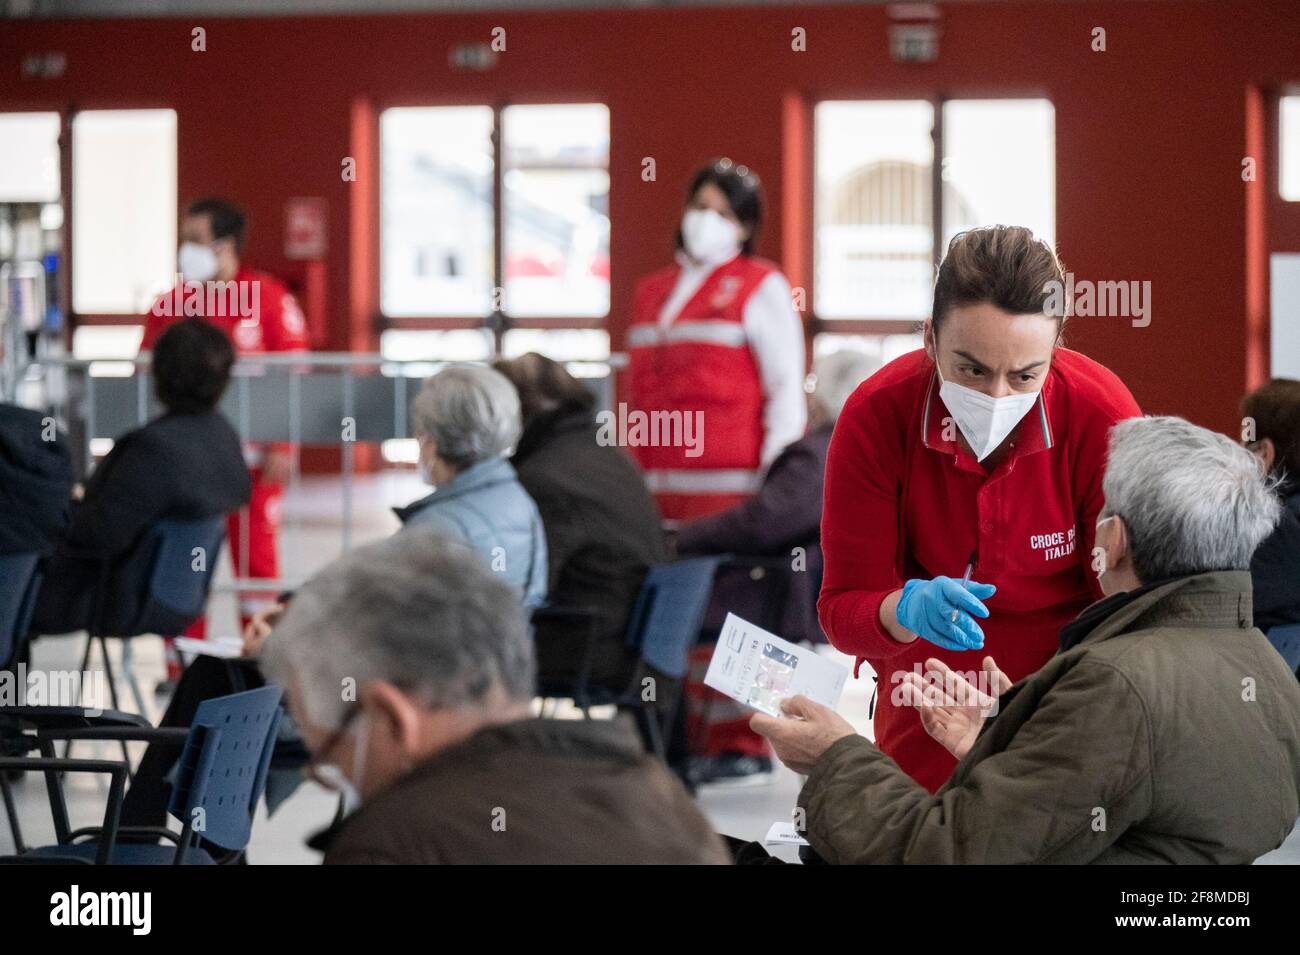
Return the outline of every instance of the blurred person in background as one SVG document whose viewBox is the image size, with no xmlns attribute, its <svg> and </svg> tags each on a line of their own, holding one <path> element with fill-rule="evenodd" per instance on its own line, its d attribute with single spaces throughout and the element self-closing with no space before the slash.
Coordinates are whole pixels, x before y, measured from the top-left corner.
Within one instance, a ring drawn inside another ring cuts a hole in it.
<svg viewBox="0 0 1300 955">
<path fill-rule="evenodd" d="M 213 196 L 190 203 L 180 223 L 179 284 L 156 300 L 145 317 L 141 351 L 152 351 L 162 332 L 184 317 L 203 317 L 229 335 L 239 355 L 306 351 L 309 347 L 305 318 L 295 298 L 281 281 L 264 272 L 253 270 L 242 260 L 248 231 L 245 214 L 234 202 Z M 277 539 L 284 485 L 290 477 L 295 448 L 287 443 L 265 444 L 245 443 L 244 453 L 253 487 L 246 515 L 232 515 L 228 522 L 228 539 L 236 576 L 269 580 L 279 578 Z M 240 595 L 240 618 L 245 625 L 253 612 L 273 602 L 271 593 L 247 592 Z M 187 631 L 187 635 L 201 638 L 205 631 L 202 619 Z M 177 676 L 175 659 L 169 659 L 169 676 Z"/>
<path fill-rule="evenodd" d="M 472 365 L 450 365 L 425 381 L 411 408 L 412 425 L 419 444 L 418 466 L 423 479 L 435 489 L 427 496 L 394 511 L 405 527 L 430 530 L 469 545 L 492 570 L 517 589 L 526 607 L 537 607 L 547 597 L 547 543 L 539 510 L 506 457 L 520 438 L 522 427 L 519 395 L 509 379 L 491 368 Z"/>
<path fill-rule="evenodd" d="M 38 411 L 0 402 L 0 555 L 35 554 L 48 555 L 64 535 L 68 526 L 74 481 L 70 453 L 65 434 L 57 428 L 52 417 Z"/>
<path fill-rule="evenodd" d="M 24 555 L 49 556 L 66 533 L 71 515 L 71 503 L 74 485 L 71 457 L 65 435 L 56 425 L 53 418 L 39 411 L 0 402 L 0 557 Z M 20 633 L 14 645 L 0 655 L 0 668 L 9 669 L 29 659 L 27 642 Z M 6 581 L 12 588 L 19 582 Z"/>
<path fill-rule="evenodd" d="M 518 389 L 524 428 L 511 461 L 525 490 L 537 505 L 545 532 L 548 558 L 548 604 L 557 609 L 584 607 L 594 611 L 588 677 L 591 685 L 615 691 L 625 689 L 633 675 L 637 656 L 625 643 L 628 618 L 649 566 L 668 559 L 658 511 L 635 464 L 622 448 L 598 441 L 593 393 L 560 364 L 535 352 L 496 362 L 494 366 Z M 582 671 L 588 644 L 587 619 L 544 614 L 534 621 L 539 688 L 571 686 Z"/>
<path fill-rule="evenodd" d="M 1300 380 L 1274 379 L 1246 396 L 1241 409 L 1249 429 L 1247 447 L 1257 456 L 1266 472 L 1276 481 L 1275 489 L 1283 506 L 1278 524 L 1257 550 L 1251 563 L 1255 625 L 1266 632 L 1273 627 L 1300 624 Z"/>
<path fill-rule="evenodd" d="M 155 392 L 165 412 L 147 424 L 118 438 L 109 454 L 94 468 L 80 500 L 73 502 L 70 526 L 58 549 L 47 561 L 32 624 L 34 634 L 64 633 L 89 627 L 105 569 L 113 569 L 111 601 L 114 620 L 132 620 L 149 568 L 147 561 L 122 563 L 156 521 L 166 518 L 193 520 L 234 512 L 250 499 L 250 482 L 236 433 L 216 407 L 229 382 L 236 353 L 224 332 L 204 320 L 193 318 L 174 323 L 155 343 L 152 373 Z"/>
<path fill-rule="evenodd" d="M 806 370 L 802 322 L 792 303 L 791 287 L 777 265 L 754 255 L 763 215 L 763 199 L 758 178 L 744 166 L 723 158 L 699 170 L 691 180 L 678 234 L 675 263 L 643 279 L 637 287 L 626 345 L 629 355 L 630 410 L 679 416 L 682 429 L 699 422 L 693 441 L 673 440 L 633 448 L 664 518 L 675 521 L 713 513 L 738 503 L 757 489 L 761 472 L 787 445 L 804 435 L 806 411 L 802 385 Z"/>
<path fill-rule="evenodd" d="M 546 543 L 538 511 L 504 456 L 518 439 L 520 428 L 519 400 L 514 388 L 504 376 L 483 366 L 451 365 L 425 381 L 411 408 L 413 427 L 420 444 L 419 470 L 435 488 L 432 494 L 396 511 L 404 525 L 397 536 L 434 533 L 467 546 L 474 559 L 500 578 L 516 604 L 535 606 L 546 600 Z M 295 595 L 287 593 L 254 614 L 244 629 L 242 659 L 236 664 L 209 656 L 199 656 L 183 671 L 160 725 L 168 727 L 189 727 L 202 701 L 265 683 L 259 663 L 264 646 L 275 639 L 276 626 Z M 160 741 L 149 745 L 123 802 L 122 819 L 132 825 L 159 825 L 164 821 L 170 788 L 167 778 L 182 749 L 177 745 Z M 295 782 L 272 777 L 268 785 L 268 798 L 284 798 Z M 286 728 L 281 731 L 281 747 L 292 753 L 297 737 Z"/>
<path fill-rule="evenodd" d="M 317 776 L 340 788 L 353 812 L 320 840 L 327 864 L 392 864 L 725 863 L 728 857 L 718 837 L 675 778 L 645 750 L 633 729 L 624 720 L 555 720 L 529 717 L 535 682 L 533 648 L 525 614 L 509 587 L 460 543 L 418 527 L 350 553 L 300 588 L 262 651 L 265 672 L 286 689 L 290 710 L 312 754 Z M 356 698 L 345 698 L 338 688 L 351 680 Z"/>
<path fill-rule="evenodd" d="M 807 381 L 809 432 L 783 449 L 768 469 L 755 496 L 723 512 L 682 523 L 674 537 L 678 555 L 731 554 L 740 558 L 733 567 L 723 566 L 718 573 L 703 631 L 715 637 L 730 611 L 795 643 L 825 643 L 817 618 L 816 601 L 822 578 L 820 530 L 825 462 L 835 422 L 850 394 L 881 365 L 876 358 L 855 349 L 844 349 L 818 358 Z M 700 784 L 740 778 L 771 771 L 770 751 L 765 741 L 748 727 L 749 710 L 702 684 L 713 647 L 704 645 L 692 653 L 690 740 L 699 751 L 690 758 L 689 779 Z M 761 568 L 761 577 L 744 558 L 779 558 L 782 566 Z M 773 591 L 784 596 L 772 619 L 769 603 Z"/>
</svg>

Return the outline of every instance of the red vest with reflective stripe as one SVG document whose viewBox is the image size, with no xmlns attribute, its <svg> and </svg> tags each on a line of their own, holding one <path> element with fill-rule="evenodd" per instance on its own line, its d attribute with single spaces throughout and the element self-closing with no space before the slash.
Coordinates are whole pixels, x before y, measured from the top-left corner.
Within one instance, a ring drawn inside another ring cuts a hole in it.
<svg viewBox="0 0 1300 955">
<path fill-rule="evenodd" d="M 643 468 L 665 518 L 684 519 L 723 510 L 753 493 L 763 441 L 763 392 L 760 373 L 745 336 L 743 318 L 746 302 L 766 277 L 778 268 L 766 260 L 741 255 L 715 269 L 666 327 L 659 326 L 659 315 L 682 271 L 675 265 L 647 276 L 637 287 L 628 339 L 631 410 L 647 413 L 669 412 L 664 421 L 696 413 L 696 447 L 635 444 L 630 448 Z M 649 437 L 664 437 L 662 429 Z"/>
</svg>

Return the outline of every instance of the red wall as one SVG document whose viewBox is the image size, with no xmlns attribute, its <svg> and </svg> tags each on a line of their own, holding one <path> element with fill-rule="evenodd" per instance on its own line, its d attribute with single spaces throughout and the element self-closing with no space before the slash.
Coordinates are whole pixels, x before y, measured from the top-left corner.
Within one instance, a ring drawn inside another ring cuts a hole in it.
<svg viewBox="0 0 1300 955">
<path fill-rule="evenodd" d="M 940 59 L 930 66 L 890 62 L 885 7 L 809 7 L 251 19 L 7 21 L 0 33 L 0 109 L 170 106 L 179 112 L 179 194 L 227 193 L 247 205 L 254 228 L 249 256 L 261 266 L 305 282 L 305 268 L 282 257 L 283 200 L 291 196 L 324 196 L 329 202 L 330 245 L 324 283 L 329 349 L 374 346 L 375 279 L 373 110 L 396 104 L 513 101 L 603 101 L 611 107 L 612 326 L 616 348 L 636 277 L 664 263 L 687 176 L 704 159 L 726 153 L 758 170 L 767 185 L 771 211 L 761 252 L 786 263 L 797 285 L 808 280 L 806 117 L 800 105 L 823 97 L 1046 95 L 1057 108 L 1057 245 L 1078 278 L 1151 280 L 1154 321 L 1144 329 L 1120 319 L 1077 319 L 1068 341 L 1117 370 L 1148 412 L 1176 413 L 1235 432 L 1239 395 L 1265 372 L 1267 252 L 1300 250 L 1300 209 L 1276 199 L 1276 169 L 1260 154 L 1260 181 L 1243 184 L 1240 168 L 1248 149 L 1269 152 L 1272 92 L 1300 79 L 1300 7 L 1291 0 L 1245 0 L 1237 3 L 968 3 L 943 5 Z M 451 72 L 449 45 L 488 40 L 497 25 L 507 29 L 507 51 L 488 73 Z M 22 79 L 19 64 L 26 53 L 64 51 L 67 73 L 58 80 Z M 362 181 L 343 183 L 339 162 L 351 154 L 358 158 Z M 190 29 L 207 29 L 207 53 L 190 52 Z M 790 30 L 807 29 L 807 53 L 790 51 Z M 1107 29 L 1107 52 L 1091 52 L 1091 29 Z M 656 158 L 658 181 L 641 181 L 641 159 Z M 1263 104 L 1249 120 L 1251 96 Z"/>
</svg>

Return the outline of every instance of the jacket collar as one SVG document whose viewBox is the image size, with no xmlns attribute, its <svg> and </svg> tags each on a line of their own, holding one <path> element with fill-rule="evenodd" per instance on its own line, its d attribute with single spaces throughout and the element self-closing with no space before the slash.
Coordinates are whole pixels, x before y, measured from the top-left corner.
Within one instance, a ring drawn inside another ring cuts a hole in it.
<svg viewBox="0 0 1300 955">
<path fill-rule="evenodd" d="M 383 801 L 396 791 L 442 776 L 460 777 L 466 768 L 501 754 L 538 754 L 631 766 L 646 758 L 642 741 L 626 720 L 562 720 L 542 718 L 526 718 L 488 726 L 420 763 L 382 792 L 373 796 L 345 818 L 336 820 L 306 840 L 309 847 L 325 853 L 346 827 L 365 814 L 374 803 Z"/>
<path fill-rule="evenodd" d="M 450 763 L 457 763 L 504 751 L 518 751 L 629 764 L 637 763 L 644 755 L 644 748 L 639 738 L 625 720 L 562 720 L 550 718 L 527 718 L 485 727 L 458 744 L 437 754 L 413 770 L 413 775 L 441 771 Z"/>
<path fill-rule="evenodd" d="M 506 459 L 499 457 L 494 457 L 475 464 L 459 473 L 447 484 L 439 487 L 425 497 L 403 507 L 393 508 L 394 513 L 405 523 L 413 516 L 426 508 L 488 486 L 513 482 L 517 479 L 514 469 Z"/>
<path fill-rule="evenodd" d="M 1253 626 L 1252 584 L 1249 572 L 1231 570 L 1209 572 L 1157 582 L 1127 593 L 1112 595 L 1086 608 L 1078 618 L 1061 630 L 1061 651 L 1083 644 L 1094 644 L 1134 630 L 1174 625 L 1193 626 L 1200 628 L 1247 629 Z"/>
<path fill-rule="evenodd" d="M 566 403 L 537 415 L 525 426 L 511 461 L 517 465 L 550 442 L 555 437 L 566 432 L 595 430 L 595 420 L 592 410 L 574 403 Z"/>
</svg>

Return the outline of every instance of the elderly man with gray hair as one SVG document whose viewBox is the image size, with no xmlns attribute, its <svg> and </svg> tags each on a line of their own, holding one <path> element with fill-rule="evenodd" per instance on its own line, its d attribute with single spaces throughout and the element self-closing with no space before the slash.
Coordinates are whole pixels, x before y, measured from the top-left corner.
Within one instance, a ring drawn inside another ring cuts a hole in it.
<svg viewBox="0 0 1300 955">
<path fill-rule="evenodd" d="M 1112 429 L 1092 566 L 1106 596 L 1061 630 L 1059 652 L 1040 670 L 1012 687 L 989 657 L 964 676 L 931 659 L 922 673 L 880 674 L 902 701 L 914 705 L 927 731 L 960 760 L 950 780 L 932 796 L 832 711 L 798 696 L 785 702 L 786 720 L 755 715 L 753 727 L 770 738 L 783 761 L 809 777 L 798 799 L 807 821 L 806 837 L 820 857 L 830 862 L 1131 863 L 1247 863 L 1279 845 L 1294 827 L 1300 806 L 1300 687 L 1282 659 L 1252 622 L 1250 557 L 1278 519 L 1279 505 L 1252 454 L 1227 438 L 1171 416 L 1123 420 Z"/>
<path fill-rule="evenodd" d="M 522 430 L 519 397 L 513 384 L 501 373 L 483 366 L 457 364 L 446 367 L 427 380 L 411 406 L 412 424 L 419 443 L 419 469 L 424 480 L 435 487 L 430 495 L 395 511 L 405 527 L 432 530 L 469 545 L 500 575 L 519 590 L 527 607 L 536 607 L 546 600 L 547 556 L 544 530 L 538 509 L 522 485 L 506 457 L 519 439 Z"/>
<path fill-rule="evenodd" d="M 290 707 L 320 777 L 329 776 L 357 808 L 329 837 L 325 863 L 675 863 L 726 862 L 725 850 L 676 778 L 644 751 L 634 730 L 623 721 L 531 719 L 535 657 L 523 610 L 508 586 L 463 545 L 417 527 L 348 554 L 299 589 L 263 652 L 263 670 L 286 689 Z"/>
</svg>

